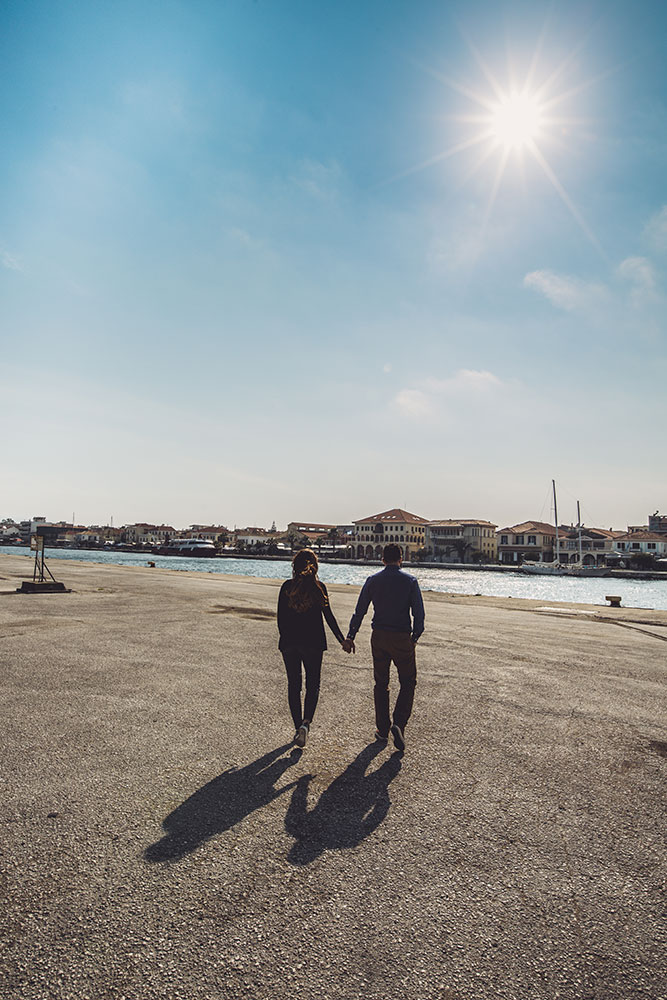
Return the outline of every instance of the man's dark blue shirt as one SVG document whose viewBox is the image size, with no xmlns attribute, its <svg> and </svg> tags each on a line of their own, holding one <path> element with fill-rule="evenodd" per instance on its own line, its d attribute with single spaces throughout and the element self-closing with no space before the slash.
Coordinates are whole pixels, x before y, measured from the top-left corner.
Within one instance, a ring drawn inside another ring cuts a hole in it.
<svg viewBox="0 0 667 1000">
<path fill-rule="evenodd" d="M 362 589 L 353 615 L 350 622 L 348 637 L 354 639 L 371 602 L 374 606 L 374 614 L 371 628 L 397 632 L 411 633 L 413 640 L 417 641 L 424 631 L 424 607 L 421 593 L 417 579 L 402 570 L 398 564 L 389 564 L 384 569 L 368 578 Z"/>
</svg>

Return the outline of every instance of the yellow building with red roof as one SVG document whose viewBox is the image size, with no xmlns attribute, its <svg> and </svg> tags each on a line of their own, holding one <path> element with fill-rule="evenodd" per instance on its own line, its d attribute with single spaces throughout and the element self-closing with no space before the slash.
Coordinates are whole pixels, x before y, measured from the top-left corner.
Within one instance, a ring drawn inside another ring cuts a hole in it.
<svg viewBox="0 0 667 1000">
<path fill-rule="evenodd" d="M 352 545 L 354 558 L 381 559 L 384 546 L 390 543 L 398 544 L 404 561 L 409 561 L 425 546 L 425 533 L 428 519 L 411 513 L 397 507 L 353 522 L 354 527 Z"/>
</svg>

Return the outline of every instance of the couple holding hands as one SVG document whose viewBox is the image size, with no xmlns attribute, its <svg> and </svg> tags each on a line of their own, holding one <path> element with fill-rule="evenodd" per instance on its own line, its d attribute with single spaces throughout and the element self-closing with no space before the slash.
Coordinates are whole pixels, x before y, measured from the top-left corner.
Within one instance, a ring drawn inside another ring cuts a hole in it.
<svg viewBox="0 0 667 1000">
<path fill-rule="evenodd" d="M 383 551 L 384 569 L 368 578 L 362 588 L 345 639 L 332 611 L 326 587 L 318 578 L 318 560 L 314 552 L 308 549 L 299 550 L 292 562 L 292 578 L 283 584 L 279 595 L 277 617 L 280 638 L 279 644 L 288 677 L 288 703 L 296 730 L 295 743 L 299 748 L 305 745 L 318 701 L 323 653 L 327 647 L 323 618 L 346 653 L 355 653 L 354 639 L 372 602 L 374 610 L 372 622 L 371 647 L 374 673 L 375 739 L 386 744 L 390 733 L 397 751 L 403 752 L 405 748 L 404 731 L 412 710 L 416 678 L 415 646 L 424 629 L 424 607 L 418 580 L 401 569 L 401 550 L 397 544 L 387 544 Z M 392 660 L 397 668 L 400 687 L 393 713 L 390 717 L 389 694 L 390 668 Z M 301 698 L 303 674 L 305 674 L 305 701 Z"/>
</svg>

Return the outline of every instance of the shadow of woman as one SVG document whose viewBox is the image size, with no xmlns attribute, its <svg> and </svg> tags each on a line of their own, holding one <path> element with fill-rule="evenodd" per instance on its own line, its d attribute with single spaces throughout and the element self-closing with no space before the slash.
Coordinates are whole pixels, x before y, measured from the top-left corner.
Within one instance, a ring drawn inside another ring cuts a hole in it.
<svg viewBox="0 0 667 1000">
<path fill-rule="evenodd" d="M 143 855 L 148 862 L 160 862 L 177 860 L 192 852 L 212 837 L 232 827 L 255 810 L 268 804 L 286 791 L 295 787 L 296 781 L 279 788 L 274 785 L 288 768 L 297 763 L 301 756 L 301 751 L 295 749 L 288 757 L 281 756 L 292 744 L 285 744 L 267 753 L 262 757 L 240 769 L 230 768 L 198 790 L 166 817 L 162 824 L 166 833 L 160 840 L 146 848 Z"/>
<path fill-rule="evenodd" d="M 325 790 L 312 810 L 307 809 L 307 794 L 312 775 L 304 775 L 297 781 L 285 819 L 286 830 L 296 840 L 287 858 L 295 866 L 309 864 L 327 849 L 349 848 L 355 846 L 370 834 L 385 819 L 390 806 L 389 785 L 401 769 L 401 754 L 395 753 L 373 772 L 366 774 L 367 767 L 383 748 L 380 744 L 370 744 Z"/>
</svg>

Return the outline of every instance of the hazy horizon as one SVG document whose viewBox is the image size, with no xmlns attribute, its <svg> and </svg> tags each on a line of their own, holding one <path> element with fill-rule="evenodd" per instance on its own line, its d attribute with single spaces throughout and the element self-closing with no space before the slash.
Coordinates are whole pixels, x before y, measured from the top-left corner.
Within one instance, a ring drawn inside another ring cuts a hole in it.
<svg viewBox="0 0 667 1000">
<path fill-rule="evenodd" d="M 74 510 L 69 517 L 53 517 L 43 514 L 34 514 L 24 517 L 0 512 L 0 520 L 11 519 L 17 522 L 38 517 L 46 517 L 47 522 L 62 522 L 76 525 L 119 528 L 125 525 L 137 524 L 168 525 L 179 531 L 189 529 L 192 525 L 223 526 L 229 530 L 258 527 L 269 530 L 275 519 L 277 532 L 285 532 L 289 523 L 316 524 L 351 524 L 356 521 L 369 520 L 375 515 L 394 508 L 384 507 L 345 519 L 340 517 L 307 519 L 294 516 L 280 524 L 274 517 L 266 521 L 253 522 L 246 520 L 235 522 L 218 520 L 205 521 L 194 519 L 184 523 L 177 523 L 171 520 L 142 517 L 134 519 L 119 519 L 111 514 L 107 520 L 83 521 Z M 460 519 L 473 520 L 477 518 L 496 524 L 498 530 L 531 520 L 554 524 L 552 490 L 550 485 L 548 494 L 544 496 L 538 514 L 530 514 L 523 517 L 499 520 L 479 514 L 459 514 Z M 580 501 L 582 526 L 604 528 L 611 530 L 625 530 L 627 526 L 647 523 L 650 510 L 644 517 L 613 525 L 592 521 L 585 517 L 585 510 Z M 568 510 L 573 503 L 573 517 L 562 517 L 561 499 L 558 499 L 558 521 L 561 526 L 568 524 L 576 525 L 576 499 L 567 496 L 565 506 Z M 407 512 L 426 517 L 431 520 L 457 519 L 457 514 L 439 515 L 425 514 L 421 511 L 412 510 Z"/>
</svg>

